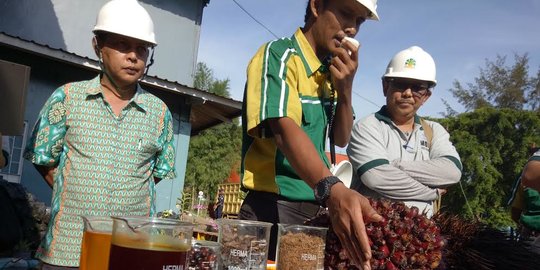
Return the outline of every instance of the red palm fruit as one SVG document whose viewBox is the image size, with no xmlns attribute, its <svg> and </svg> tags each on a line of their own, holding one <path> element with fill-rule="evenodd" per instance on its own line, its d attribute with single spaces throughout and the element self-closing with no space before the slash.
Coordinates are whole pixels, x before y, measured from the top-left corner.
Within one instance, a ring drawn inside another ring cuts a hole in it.
<svg viewBox="0 0 540 270">
<path fill-rule="evenodd" d="M 399 251 L 398 252 L 394 252 L 390 258 L 390 259 L 395 265 L 403 267 L 407 265 L 407 258 L 403 252 Z"/>
<path fill-rule="evenodd" d="M 435 235 L 432 234 L 428 232 L 425 232 L 420 235 L 421 240 L 425 242 L 434 242 L 435 240 Z"/>
<path fill-rule="evenodd" d="M 406 210 L 406 214 L 405 216 L 412 219 L 413 218 L 417 216 L 419 212 L 419 211 L 418 207 L 412 206 L 407 212 Z"/>
<path fill-rule="evenodd" d="M 433 247 L 439 249 L 445 246 L 446 244 L 446 239 L 445 239 L 439 235 L 440 236 L 435 237 L 435 240 L 433 244 L 435 246 Z"/>
<path fill-rule="evenodd" d="M 386 235 L 386 239 L 385 239 L 388 245 L 392 246 L 397 239 L 398 241 L 398 237 L 399 237 L 395 232 L 391 231 L 387 234 Z"/>
<path fill-rule="evenodd" d="M 404 233 L 403 235 L 402 233 L 400 237 L 403 244 L 408 245 L 413 239 L 413 235 L 409 233 Z M 415 245 L 417 244 L 413 243 L 411 244 Z M 415 240 L 417 240 L 416 238 Z"/>
<path fill-rule="evenodd" d="M 380 269 L 381 266 L 379 260 L 374 257 L 370 260 L 371 269 L 373 270 L 377 270 Z"/>
<path fill-rule="evenodd" d="M 416 253 L 416 247 L 413 245 L 407 245 L 406 247 L 406 251 L 408 254 L 412 254 Z"/>
<path fill-rule="evenodd" d="M 387 261 L 385 265 L 386 266 L 386 270 L 398 270 L 398 269 L 391 261 Z"/>
<path fill-rule="evenodd" d="M 367 224 L 366 227 L 366 232 L 368 236 L 372 236 L 374 229 L 374 228 L 373 224 L 369 223 L 371 224 Z"/>
<path fill-rule="evenodd" d="M 417 264 L 421 266 L 423 266 L 427 264 L 428 262 L 428 260 L 424 254 L 419 254 L 417 258 Z"/>
<path fill-rule="evenodd" d="M 408 248 L 405 246 L 404 246 L 400 240 L 396 240 L 391 246 L 394 251 L 404 251 Z"/>
<path fill-rule="evenodd" d="M 390 251 L 386 245 L 382 245 L 377 248 L 373 248 L 372 251 L 373 257 L 377 259 L 383 259 L 388 258 L 389 254 L 390 256 Z"/>
<path fill-rule="evenodd" d="M 432 249 L 429 242 L 421 242 L 420 246 L 423 251 L 427 251 Z"/>
<path fill-rule="evenodd" d="M 418 257 L 419 254 L 415 253 L 411 253 L 407 252 L 406 255 L 407 253 L 408 261 L 409 265 L 416 265 L 416 264 Z"/>
</svg>

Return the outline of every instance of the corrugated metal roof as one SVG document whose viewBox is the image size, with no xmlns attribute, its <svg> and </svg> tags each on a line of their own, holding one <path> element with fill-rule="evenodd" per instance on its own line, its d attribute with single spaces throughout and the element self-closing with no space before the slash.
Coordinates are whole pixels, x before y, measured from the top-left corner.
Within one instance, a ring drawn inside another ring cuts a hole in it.
<svg viewBox="0 0 540 270">
<path fill-rule="evenodd" d="M 191 100 L 192 108 L 190 121 L 192 126 L 192 135 L 196 135 L 201 131 L 205 129 L 241 116 L 242 102 L 221 96 L 208 92 L 155 76 L 147 76 L 140 82 L 145 86 L 178 94 L 189 97 Z M 4 46 L 9 47 L 15 50 L 23 51 L 33 55 L 77 66 L 98 73 L 100 69 L 97 61 L 62 49 L 52 48 L 47 45 L 38 43 L 34 41 L 25 39 L 0 32 L 0 46 Z"/>
</svg>

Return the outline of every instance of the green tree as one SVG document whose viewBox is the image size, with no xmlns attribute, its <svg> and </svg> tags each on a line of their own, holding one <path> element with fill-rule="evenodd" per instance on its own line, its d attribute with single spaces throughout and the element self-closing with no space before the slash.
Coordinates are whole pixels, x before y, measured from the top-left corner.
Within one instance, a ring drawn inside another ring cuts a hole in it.
<svg viewBox="0 0 540 270">
<path fill-rule="evenodd" d="M 199 89 L 204 90 L 223 97 L 230 97 L 229 89 L 229 85 L 230 81 L 229 79 L 220 80 L 215 78 L 213 72 L 205 63 L 199 62 L 196 67 L 196 72 L 194 78 L 194 87 Z"/>
<path fill-rule="evenodd" d="M 474 83 L 467 83 L 465 86 L 457 80 L 453 82 L 453 88 L 450 90 L 459 103 L 463 105 L 468 112 L 477 109 L 486 107 L 503 108 L 507 108 L 519 110 L 521 109 L 537 111 L 540 109 L 540 86 L 539 82 L 540 74 L 540 68 L 536 76 L 529 76 L 528 55 L 514 55 L 515 63 L 511 66 L 506 66 L 506 57 L 498 56 L 495 61 L 486 60 L 486 64 L 484 68 L 480 68 L 480 75 L 476 77 Z M 446 102 L 447 112 L 446 116 L 455 116 L 451 107 Z"/>
<path fill-rule="evenodd" d="M 477 218 L 494 227 L 514 225 L 510 218 L 509 211 L 506 204 L 512 185 L 519 175 L 528 157 L 528 149 L 533 143 L 540 144 L 540 112 L 509 109 L 497 109 L 489 107 L 484 107 L 471 112 L 438 120 L 451 134 L 451 139 L 460 155 L 463 165 L 463 172 L 461 183 L 450 188 L 448 193 L 443 198 L 443 203 L 445 210 L 462 216 L 466 218 Z"/>
<path fill-rule="evenodd" d="M 240 162 L 241 133 L 241 129 L 236 119 L 228 123 L 221 124 L 203 131 L 197 136 L 191 138 L 189 147 L 184 189 L 197 193 L 199 190 L 205 192 L 207 199 L 212 202 L 217 190 L 217 185 L 223 182 L 229 176 L 231 171 Z M 198 63 L 195 78 L 194 87 L 207 91 L 220 96 L 229 97 L 229 79 L 220 80 L 215 78 L 211 69 L 207 67 L 205 63 Z"/>
</svg>

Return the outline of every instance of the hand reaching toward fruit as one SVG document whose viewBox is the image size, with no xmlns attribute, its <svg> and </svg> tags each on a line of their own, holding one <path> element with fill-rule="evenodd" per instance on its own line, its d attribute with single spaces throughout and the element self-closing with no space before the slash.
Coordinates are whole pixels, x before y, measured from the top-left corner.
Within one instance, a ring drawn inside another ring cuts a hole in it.
<svg viewBox="0 0 540 270">
<path fill-rule="evenodd" d="M 441 235 L 439 227 L 431 220 L 419 212 L 418 208 L 414 207 L 408 208 L 401 202 L 393 202 L 386 199 L 376 200 L 368 199 L 371 206 L 385 218 L 376 222 L 366 223 L 365 228 L 372 255 L 368 262 L 363 261 L 363 269 L 436 269 L 440 264 L 442 257 L 442 249 L 445 244 L 445 240 Z M 344 244 L 338 226 L 335 222 L 335 214 L 329 213 L 324 213 L 310 220 L 307 224 L 314 226 L 329 226 L 329 232 L 326 241 L 325 269 L 351 269 L 352 264 L 359 265 L 351 258 L 350 243 Z M 350 194 L 344 194 L 339 197 L 344 198 Z"/>
<path fill-rule="evenodd" d="M 331 221 L 333 225 L 333 229 L 346 251 L 353 264 L 362 267 L 362 269 L 370 269 L 370 261 L 372 254 L 368 237 L 366 233 L 366 223 L 379 221 L 383 219 L 371 206 L 368 199 L 353 190 L 346 187 L 341 183 L 333 186 L 331 190 L 331 194 L 327 203 Z"/>
</svg>

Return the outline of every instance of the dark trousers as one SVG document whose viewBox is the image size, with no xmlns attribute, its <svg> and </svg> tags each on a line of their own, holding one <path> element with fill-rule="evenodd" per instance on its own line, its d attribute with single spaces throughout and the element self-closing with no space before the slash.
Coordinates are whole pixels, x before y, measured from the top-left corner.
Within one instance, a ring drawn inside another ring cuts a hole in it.
<svg viewBox="0 0 540 270">
<path fill-rule="evenodd" d="M 533 230 L 531 230 L 525 227 L 522 227 L 520 234 L 521 240 L 522 241 L 526 243 L 526 248 L 530 251 L 536 254 L 540 255 L 540 232 Z"/>
<path fill-rule="evenodd" d="M 271 193 L 254 191 L 249 191 L 245 199 L 244 200 L 239 213 L 239 219 L 250 220 L 254 220 L 272 223 L 273 225 L 271 230 L 268 259 L 275 260 L 277 239 L 277 223 L 288 224 L 304 224 L 305 221 L 315 216 L 320 211 L 324 209 L 314 202 L 291 201 L 279 195 Z"/>
</svg>

